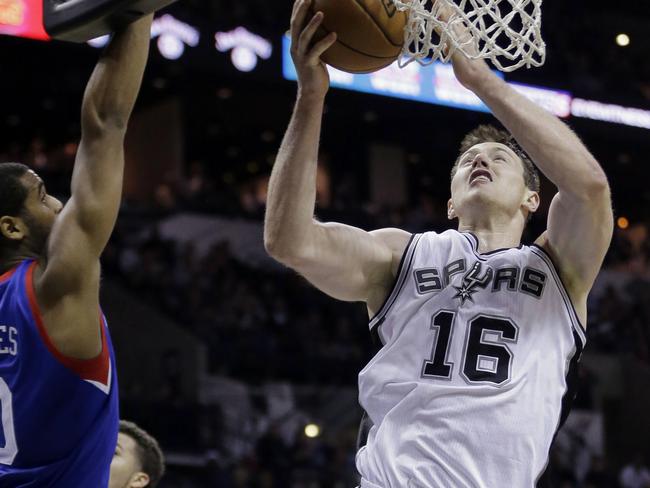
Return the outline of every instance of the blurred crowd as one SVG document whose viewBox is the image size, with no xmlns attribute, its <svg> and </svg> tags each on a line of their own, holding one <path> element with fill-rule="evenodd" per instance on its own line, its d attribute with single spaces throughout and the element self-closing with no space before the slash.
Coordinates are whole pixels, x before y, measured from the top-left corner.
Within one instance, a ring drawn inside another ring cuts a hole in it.
<svg viewBox="0 0 650 488">
<path fill-rule="evenodd" d="M 590 303 L 590 323 L 588 333 L 591 348 L 604 353 L 619 354 L 630 353 L 650 365 L 650 245 L 649 226 L 645 224 L 638 224 L 624 231 L 619 230 L 616 234 L 605 265 Z"/>
<path fill-rule="evenodd" d="M 590 467 L 586 474 L 579 480 L 576 476 L 574 470 L 559 458 L 552 459 L 552 465 L 556 467 L 548 481 L 548 486 L 554 488 L 650 488 L 650 470 L 642 455 L 637 455 L 633 461 L 625 465 L 618 471 L 610 465 L 605 457 L 595 456 L 591 461 Z"/>
<path fill-rule="evenodd" d="M 118 232 L 104 261 L 106 275 L 120 280 L 142 299 L 154 304 L 198 337 L 209 347 L 209 369 L 211 373 L 229 376 L 257 384 L 278 379 L 289 379 L 293 382 L 311 384 L 347 384 L 353 382 L 369 353 L 368 331 L 358 325 L 367 321 L 362 307 L 334 302 L 308 286 L 303 279 L 292 273 L 274 273 L 246 266 L 233 258 L 227 244 L 218 244 L 202 259 L 198 259 L 193 244 L 178 249 L 154 232 L 141 242 L 124 244 Z"/>
<path fill-rule="evenodd" d="M 325 440 L 321 438 L 311 439 L 302 436 L 293 443 L 288 443 L 273 428 L 260 437 L 253 451 L 242 459 L 232 463 L 224 463 L 216 457 L 208 460 L 202 469 L 174 469 L 161 486 L 168 488 L 218 487 L 223 488 L 317 488 L 350 488 L 358 484 L 355 474 L 354 461 L 356 432 L 339 432 L 336 439 Z"/>
</svg>

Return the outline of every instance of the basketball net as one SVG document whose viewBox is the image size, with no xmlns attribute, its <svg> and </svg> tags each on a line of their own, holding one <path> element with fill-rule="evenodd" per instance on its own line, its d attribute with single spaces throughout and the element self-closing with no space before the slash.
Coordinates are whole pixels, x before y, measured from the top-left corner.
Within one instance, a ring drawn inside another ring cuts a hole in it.
<svg viewBox="0 0 650 488">
<path fill-rule="evenodd" d="M 457 49 L 471 59 L 489 59 L 500 71 L 511 72 L 523 66 L 528 68 L 542 66 L 545 60 L 546 47 L 541 35 L 541 0 L 436 0 L 392 0 L 399 11 L 409 11 L 409 19 L 405 32 L 404 58 L 399 62 L 402 67 L 414 61 L 424 65 L 432 63 L 437 60 L 448 62 Z M 440 20 L 441 9 L 445 9 L 446 20 Z"/>
</svg>

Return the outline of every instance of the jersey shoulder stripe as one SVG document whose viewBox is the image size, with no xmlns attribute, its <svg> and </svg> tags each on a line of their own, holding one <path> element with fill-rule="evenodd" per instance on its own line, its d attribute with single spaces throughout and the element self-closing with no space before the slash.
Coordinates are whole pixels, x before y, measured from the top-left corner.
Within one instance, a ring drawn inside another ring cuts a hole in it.
<svg viewBox="0 0 650 488">
<path fill-rule="evenodd" d="M 418 243 L 422 237 L 422 234 L 414 234 L 411 237 L 404 251 L 391 292 L 387 297 L 383 305 L 370 321 L 369 326 L 372 331 L 376 326 L 380 324 L 383 319 L 396 301 L 408 277 Z"/>
<path fill-rule="evenodd" d="M 4 283 L 10 279 L 17 271 L 18 270 L 18 266 L 15 267 L 7 271 L 3 274 L 0 277 L 0 284 Z"/>
</svg>

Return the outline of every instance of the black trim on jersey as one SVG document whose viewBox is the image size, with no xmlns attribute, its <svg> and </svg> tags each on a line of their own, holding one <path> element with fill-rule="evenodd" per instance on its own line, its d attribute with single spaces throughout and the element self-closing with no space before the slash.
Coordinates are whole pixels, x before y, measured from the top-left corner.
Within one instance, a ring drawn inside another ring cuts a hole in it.
<svg viewBox="0 0 650 488">
<path fill-rule="evenodd" d="M 364 409 L 360 424 L 357 438 L 356 451 L 357 452 L 361 450 L 361 448 L 365 447 L 368 439 L 369 433 L 374 424 L 365 410 Z"/>
<path fill-rule="evenodd" d="M 384 323 L 386 317 L 384 317 L 376 323 L 370 330 L 371 339 L 373 346 L 373 355 L 375 355 L 380 351 L 384 344 L 379 333 L 380 326 Z"/>
<path fill-rule="evenodd" d="M 479 243 L 478 239 L 476 235 L 470 232 L 461 232 L 459 231 L 468 241 L 472 247 L 475 253 L 478 251 Z"/>
<path fill-rule="evenodd" d="M 365 410 L 363 410 L 363 414 L 360 423 L 357 438 L 355 460 L 356 461 L 356 457 L 359 453 L 367 444 L 368 439 L 370 431 L 374 424 Z M 354 471 L 354 475 L 358 484 L 357 487 L 360 487 L 362 477 L 356 466 L 356 462 L 355 462 Z"/>
<path fill-rule="evenodd" d="M 391 289 L 384 302 L 375 315 L 370 319 L 369 324 L 380 319 L 378 323 L 371 327 L 371 333 L 382 322 L 381 318 L 386 315 L 396 300 L 396 299 L 405 283 L 407 274 L 403 271 L 410 269 L 415 253 L 415 248 L 412 252 L 408 264 L 405 263 L 406 259 L 409 254 L 414 240 L 417 235 L 412 234 L 402 256 L 397 272 L 395 280 Z"/>
<path fill-rule="evenodd" d="M 575 351 L 570 361 L 566 377 L 566 383 L 567 387 L 565 393 L 562 398 L 562 403 L 559 421 L 550 446 L 545 466 L 537 479 L 536 488 L 555 488 L 551 483 L 549 467 L 550 453 L 558 433 L 566 421 L 570 412 L 577 393 L 579 379 L 578 374 L 578 368 L 583 350 L 582 340 L 577 331 L 573 330 L 573 335 L 575 346 Z"/>
<path fill-rule="evenodd" d="M 541 254 L 537 253 L 547 264 L 561 293 L 561 295 L 569 313 L 579 327 L 582 335 L 580 336 L 583 348 L 586 344 L 586 328 L 581 322 L 574 305 L 569 295 L 566 287 L 560 275 L 559 270 L 550 254 L 542 247 L 534 243 L 531 247 L 531 251 L 539 250 Z"/>
<path fill-rule="evenodd" d="M 584 347 L 581 342 L 581 339 L 576 331 L 573 333 L 576 349 L 575 353 L 571 360 L 566 379 L 567 383 L 567 390 L 562 400 L 562 409 L 560 417 L 560 422 L 556 434 L 566 421 L 570 412 L 574 400 L 576 396 L 579 379 L 578 374 L 578 365 L 580 361 Z"/>
<path fill-rule="evenodd" d="M 493 255 L 498 253 L 507 251 L 515 249 L 519 250 L 523 249 L 524 245 L 522 244 L 516 247 L 506 248 L 501 248 L 486 252 L 483 253 L 479 252 L 479 240 L 477 236 L 473 233 L 468 231 L 459 232 L 466 237 L 472 246 L 474 253 L 477 257 L 482 258 Z M 471 237 L 472 239 L 468 238 Z"/>
<path fill-rule="evenodd" d="M 513 250 L 520 250 L 524 247 L 522 243 L 518 246 L 507 248 L 501 248 L 486 252 L 480 253 L 479 251 L 479 255 L 484 256 L 489 256 L 498 253 Z"/>
</svg>

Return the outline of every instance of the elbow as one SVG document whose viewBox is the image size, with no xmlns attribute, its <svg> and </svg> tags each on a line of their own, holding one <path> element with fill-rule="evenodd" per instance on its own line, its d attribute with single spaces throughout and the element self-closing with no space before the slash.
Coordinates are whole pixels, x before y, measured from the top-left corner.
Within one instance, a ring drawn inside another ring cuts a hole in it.
<svg viewBox="0 0 650 488">
<path fill-rule="evenodd" d="M 575 198 L 585 201 L 591 201 L 610 198 L 610 187 L 608 179 L 605 173 L 597 162 L 598 161 L 592 160 L 589 170 L 580 175 L 573 190 L 569 192 L 573 194 Z"/>
<path fill-rule="evenodd" d="M 268 228 L 265 228 L 264 237 L 264 247 L 267 254 L 271 257 L 277 261 L 284 262 L 288 254 L 288 250 L 286 245 L 282 241 L 277 232 L 273 232 L 268 230 Z"/>
<path fill-rule="evenodd" d="M 278 243 L 278 240 L 265 233 L 264 238 L 264 247 L 267 254 L 276 260 L 280 260 L 279 258 L 281 254 L 281 247 Z"/>
<path fill-rule="evenodd" d="M 268 210 L 265 219 L 263 240 L 265 251 L 269 256 L 287 266 L 292 267 L 297 263 L 301 262 L 307 255 L 310 248 L 310 243 L 314 240 L 311 226 L 295 225 L 290 218 L 284 219 L 277 218 Z"/>
<path fill-rule="evenodd" d="M 265 235 L 264 242 L 264 247 L 268 255 L 273 258 L 273 259 L 286 265 L 293 261 L 296 253 L 295 250 L 284 244 L 277 239 L 273 238 L 268 238 Z"/>
<path fill-rule="evenodd" d="M 264 247 L 268 255 L 277 261 L 289 267 L 294 268 L 302 261 L 305 255 L 304 246 L 296 240 L 290 239 L 282 239 L 269 233 L 265 233 L 264 238 Z"/>
<path fill-rule="evenodd" d="M 112 133 L 123 134 L 126 132 L 129 118 L 129 114 L 122 114 L 118 111 L 111 112 L 99 109 L 96 104 L 90 103 L 85 103 L 82 110 L 82 115 L 81 119 L 83 132 L 93 134 L 101 134 Z"/>
<path fill-rule="evenodd" d="M 598 165 L 597 167 L 588 178 L 585 185 L 586 189 L 586 194 L 591 198 L 598 198 L 605 197 L 609 198 L 610 192 L 610 187 L 608 179 L 605 173 Z"/>
</svg>

